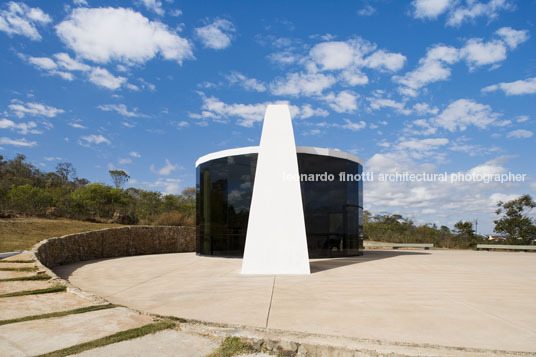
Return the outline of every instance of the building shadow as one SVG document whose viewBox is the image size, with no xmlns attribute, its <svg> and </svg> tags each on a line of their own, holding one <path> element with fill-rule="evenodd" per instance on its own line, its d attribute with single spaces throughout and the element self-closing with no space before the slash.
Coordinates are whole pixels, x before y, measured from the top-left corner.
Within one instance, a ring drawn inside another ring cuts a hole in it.
<svg viewBox="0 0 536 357">
<path fill-rule="evenodd" d="M 312 259 L 310 262 L 310 267 L 311 273 L 316 273 L 346 266 L 368 262 L 383 259 L 391 258 L 399 256 L 418 255 L 429 255 L 430 253 L 422 251 L 407 251 L 396 249 L 398 250 L 364 250 L 362 256 L 346 257 L 336 258 Z"/>
</svg>

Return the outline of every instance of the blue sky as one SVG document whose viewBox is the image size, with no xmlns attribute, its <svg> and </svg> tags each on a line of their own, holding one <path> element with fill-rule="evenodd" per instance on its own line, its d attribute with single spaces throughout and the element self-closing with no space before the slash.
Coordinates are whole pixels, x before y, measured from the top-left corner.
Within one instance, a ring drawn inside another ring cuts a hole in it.
<svg viewBox="0 0 536 357">
<path fill-rule="evenodd" d="M 428 173 L 526 173 L 527 181 L 519 183 L 372 182 L 365 185 L 365 207 L 374 213 L 387 212 L 404 214 L 420 222 L 453 225 L 458 219 L 479 220 L 479 232 L 492 233 L 495 202 L 536 191 L 535 146 L 536 52 L 535 1 L 451 1 L 447 0 L 387 1 L 165 1 L 30 1 L 0 4 L 0 155 L 10 158 L 21 152 L 43 170 L 53 170 L 58 161 L 71 161 L 81 177 L 110 184 L 108 169 L 115 168 L 127 170 L 133 186 L 175 194 L 195 183 L 195 160 L 210 152 L 241 146 L 258 145 L 265 104 L 285 101 L 291 105 L 297 145 L 335 148 L 360 156 L 367 170 L 379 173 L 399 172 Z"/>
</svg>

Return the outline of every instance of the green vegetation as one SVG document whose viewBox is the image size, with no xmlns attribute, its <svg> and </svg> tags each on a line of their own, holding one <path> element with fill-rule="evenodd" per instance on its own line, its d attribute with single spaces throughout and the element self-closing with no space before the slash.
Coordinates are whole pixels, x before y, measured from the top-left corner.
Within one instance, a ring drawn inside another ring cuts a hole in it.
<svg viewBox="0 0 536 357">
<path fill-rule="evenodd" d="M 242 354 L 251 354 L 257 352 L 252 346 L 244 342 L 240 338 L 231 336 L 226 338 L 219 347 L 206 357 L 229 357 L 236 356 Z"/>
<path fill-rule="evenodd" d="M 45 274 L 39 274 L 37 275 L 32 276 L 20 277 L 10 278 L 0 279 L 0 282 L 23 281 L 31 281 L 46 280 L 50 280 L 51 278 L 49 275 Z"/>
<path fill-rule="evenodd" d="M 0 263 L 33 263 L 36 261 L 34 260 L 0 260 Z"/>
<path fill-rule="evenodd" d="M 536 239 L 536 220 L 528 216 L 528 214 L 532 209 L 536 207 L 536 203 L 530 195 L 523 195 L 518 198 L 504 203 L 500 201 L 497 205 L 499 207 L 496 211 L 497 215 L 503 214 L 502 218 L 494 221 L 495 225 L 494 231 L 505 236 L 507 244 L 533 244 Z"/>
<path fill-rule="evenodd" d="M 176 326 L 174 322 L 164 320 L 137 328 L 122 331 L 115 334 L 91 341 L 41 355 L 37 357 L 62 357 L 80 353 L 84 351 L 99 347 L 105 346 L 111 344 L 144 336 L 149 334 L 153 334 L 160 331 L 173 328 Z"/>
<path fill-rule="evenodd" d="M 485 242 L 487 238 L 475 234 L 471 222 L 461 222 L 456 223 L 454 232 L 445 226 L 438 227 L 434 224 L 416 225 L 412 220 L 399 215 L 383 214 L 372 216 L 370 212 L 364 210 L 364 238 L 374 241 L 396 243 L 433 243 L 435 247 L 464 249 L 473 248 L 479 243 Z"/>
<path fill-rule="evenodd" d="M 67 291 L 66 290 L 66 286 L 60 285 L 56 285 L 58 286 L 48 287 L 50 288 L 31 290 L 21 291 L 10 293 L 4 294 L 0 294 L 0 298 L 13 297 L 29 295 L 42 294 L 61 292 Z"/>
<path fill-rule="evenodd" d="M 20 318 L 5 320 L 0 320 L 0 326 L 8 324 L 16 323 L 35 320 L 42 319 L 65 316 L 75 314 L 79 314 L 88 312 L 101 310 L 113 308 L 119 306 L 112 304 L 106 304 L 104 305 L 97 305 L 70 310 L 37 315 L 28 316 Z"/>
<path fill-rule="evenodd" d="M 129 177 L 123 170 L 111 170 L 109 173 L 115 186 L 111 186 L 101 183 L 90 183 L 86 179 L 78 178 L 72 164 L 64 162 L 57 165 L 55 172 L 42 172 L 26 160 L 25 155 L 18 155 L 10 160 L 5 160 L 0 154 L 0 217 L 27 216 L 36 216 L 59 217 L 96 222 L 128 224 L 158 224 L 160 219 L 174 225 L 195 225 L 195 188 L 187 188 L 179 195 L 163 195 L 162 193 L 135 188 L 122 189 Z"/>
<path fill-rule="evenodd" d="M 0 271 L 7 271 L 26 272 L 33 272 L 37 270 L 37 267 L 18 267 L 14 268 L 8 267 L 0 267 Z"/>
</svg>

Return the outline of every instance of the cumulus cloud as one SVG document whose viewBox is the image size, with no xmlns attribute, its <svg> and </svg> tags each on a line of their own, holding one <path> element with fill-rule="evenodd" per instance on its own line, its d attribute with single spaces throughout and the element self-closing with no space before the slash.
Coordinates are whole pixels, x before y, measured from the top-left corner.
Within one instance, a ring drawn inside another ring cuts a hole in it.
<svg viewBox="0 0 536 357">
<path fill-rule="evenodd" d="M 147 115 L 140 113 L 139 113 L 137 108 L 135 108 L 131 111 L 130 112 L 125 104 L 107 104 L 105 105 L 101 105 L 97 106 L 97 108 L 103 111 L 109 112 L 113 111 L 116 112 L 122 116 L 127 117 L 147 117 Z"/>
<path fill-rule="evenodd" d="M 197 36 L 201 41 L 205 47 L 218 50 L 226 48 L 231 45 L 231 41 L 236 30 L 234 25 L 229 21 L 225 19 L 217 19 L 213 22 L 205 26 L 196 28 L 195 32 Z"/>
<path fill-rule="evenodd" d="M 52 21 L 49 15 L 45 13 L 39 8 L 32 8 L 23 3 L 21 3 L 10 1 L 7 5 L 7 10 L 0 10 L 0 30 L 5 32 L 9 35 L 20 35 L 25 36 L 33 40 L 42 40 L 37 28 L 38 25 L 46 25 Z"/>
<path fill-rule="evenodd" d="M 344 90 L 336 94 L 331 92 L 321 98 L 326 101 L 331 108 L 335 111 L 339 113 L 351 113 L 355 111 L 358 106 L 357 102 L 359 95 L 351 91 Z"/>
<path fill-rule="evenodd" d="M 42 132 L 36 129 L 37 125 L 35 122 L 31 121 L 27 123 L 16 123 L 10 120 L 3 118 L 4 119 L 0 119 L 0 129 L 10 129 L 15 131 L 19 134 L 23 135 L 32 134 L 41 134 Z"/>
<path fill-rule="evenodd" d="M 507 95 L 513 95 L 536 94 L 536 77 L 532 77 L 525 80 L 519 80 L 512 82 L 503 82 L 494 85 L 488 86 L 482 89 L 483 92 L 490 92 L 494 91 L 501 90 Z"/>
<path fill-rule="evenodd" d="M 108 71 L 106 68 L 96 67 L 91 70 L 88 77 L 89 81 L 97 85 L 111 90 L 115 90 L 119 88 L 122 84 L 126 82 L 126 78 L 119 76 L 115 76 Z"/>
<path fill-rule="evenodd" d="M 165 159 L 165 164 L 162 168 L 158 169 L 155 168 L 154 164 L 150 166 L 151 171 L 156 173 L 159 175 L 165 176 L 169 175 L 180 167 L 179 165 L 173 164 L 168 160 L 170 159 Z"/>
<path fill-rule="evenodd" d="M 304 96 L 321 95 L 323 90 L 329 88 L 336 83 L 336 79 L 333 76 L 320 73 L 305 73 L 301 72 L 299 73 L 289 73 L 284 77 L 276 78 L 270 85 L 270 90 L 272 94 L 277 95 Z"/>
<path fill-rule="evenodd" d="M 447 21 L 447 25 L 452 26 L 458 26 L 467 21 L 471 21 L 478 17 L 484 16 L 491 20 L 496 18 L 501 10 L 509 9 L 513 7 L 513 3 L 507 0 L 490 0 L 486 3 L 475 1 L 467 1 L 466 6 L 457 6 L 449 15 Z"/>
<path fill-rule="evenodd" d="M 37 145 L 38 144 L 34 141 L 28 141 L 24 138 L 20 139 L 13 139 L 5 137 L 0 137 L 0 145 L 8 145 L 20 147 L 32 147 Z"/>
<path fill-rule="evenodd" d="M 158 0 L 138 0 L 139 4 L 140 2 L 144 7 L 160 16 L 162 16 L 166 13 L 162 7 L 162 2 Z"/>
<path fill-rule="evenodd" d="M 533 136 L 533 132 L 528 130 L 523 129 L 519 129 L 509 132 L 507 135 L 508 138 L 515 138 L 520 139 L 525 138 L 529 138 Z"/>
<path fill-rule="evenodd" d="M 64 113 L 64 110 L 49 106 L 40 103 L 30 102 L 23 102 L 19 100 L 13 99 L 8 107 L 17 117 L 22 118 L 27 115 L 32 116 L 38 116 L 52 118 L 59 114 Z"/>
<path fill-rule="evenodd" d="M 459 61 L 464 60 L 471 71 L 483 65 L 497 65 L 506 59 L 507 55 L 508 49 L 514 49 L 521 43 L 528 39 L 527 31 L 519 31 L 504 27 L 495 32 L 495 38 L 486 42 L 479 38 L 468 39 L 461 48 L 457 48 L 440 44 L 434 46 L 428 49 L 426 55 L 420 59 L 417 68 L 409 72 L 402 76 L 393 76 L 393 80 L 401 85 L 398 89 L 401 93 L 410 96 L 417 96 L 419 89 L 431 83 L 448 79 L 451 74 L 451 66 Z"/>
<path fill-rule="evenodd" d="M 412 113 L 411 109 L 405 107 L 406 103 L 402 102 L 398 102 L 392 99 L 388 98 L 383 98 L 379 96 L 375 96 L 373 97 L 368 97 L 367 100 L 369 103 L 369 108 L 373 110 L 380 110 L 383 108 L 389 108 L 393 109 L 399 113 L 404 115 L 408 115 Z"/>
<path fill-rule="evenodd" d="M 227 123 L 230 118 L 238 118 L 236 122 L 237 126 L 252 127 L 255 123 L 263 120 L 267 104 L 277 104 L 269 102 L 249 104 L 235 103 L 228 104 L 213 96 L 209 97 L 200 92 L 203 102 L 201 109 L 201 113 L 190 113 L 189 115 L 191 118 L 200 120 L 199 125 L 206 125 L 207 120 L 223 123 Z M 326 110 L 318 108 L 313 108 L 310 104 L 306 104 L 299 107 L 290 105 L 291 116 L 295 119 L 305 119 L 314 116 L 324 117 L 330 114 Z M 287 102 L 277 102 L 287 104 Z"/>
<path fill-rule="evenodd" d="M 358 15 L 363 16 L 370 16 L 376 13 L 376 8 L 370 5 L 367 5 L 361 9 L 357 11 Z"/>
<path fill-rule="evenodd" d="M 83 146 L 88 146 L 91 144 L 104 144 L 102 143 L 109 145 L 111 144 L 111 141 L 100 134 L 96 135 L 97 134 L 94 134 L 90 135 L 81 137 L 78 143 Z"/>
<path fill-rule="evenodd" d="M 226 78 L 230 84 L 237 84 L 249 91 L 263 92 L 266 91 L 266 87 L 264 83 L 254 78 L 249 78 L 241 73 L 237 72 L 233 72 L 226 76 Z"/>
<path fill-rule="evenodd" d="M 343 119 L 345 123 L 340 126 L 341 128 L 353 131 L 358 131 L 365 128 L 366 126 L 366 122 L 362 121 L 355 123 L 357 122 L 352 122 L 351 120 L 347 119 Z"/>
<path fill-rule="evenodd" d="M 141 158 L 141 154 L 137 152 L 133 151 L 132 151 L 128 154 L 132 157 L 137 158 Z"/>
<path fill-rule="evenodd" d="M 448 130 L 454 132 L 458 130 L 462 131 L 466 130 L 468 126 L 472 125 L 483 129 L 491 125 L 502 125 L 502 123 L 497 121 L 501 114 L 493 112 L 491 107 L 468 99 L 460 99 L 451 103 L 437 116 L 431 119 L 432 123 L 437 126 Z"/>
<path fill-rule="evenodd" d="M 191 45 L 188 40 L 181 37 L 162 23 L 157 21 L 151 21 L 138 12 L 131 9 L 107 7 L 109 8 L 75 8 L 65 20 L 56 26 L 57 33 L 61 40 L 81 58 L 104 64 L 114 60 L 128 64 L 141 64 L 153 58 L 158 54 L 167 60 L 173 60 L 181 64 L 185 60 L 194 58 Z"/>
<path fill-rule="evenodd" d="M 413 14 L 415 18 L 426 19 L 434 19 L 443 13 L 448 10 L 452 3 L 452 0 L 415 0 L 412 2 L 413 10 Z"/>
</svg>

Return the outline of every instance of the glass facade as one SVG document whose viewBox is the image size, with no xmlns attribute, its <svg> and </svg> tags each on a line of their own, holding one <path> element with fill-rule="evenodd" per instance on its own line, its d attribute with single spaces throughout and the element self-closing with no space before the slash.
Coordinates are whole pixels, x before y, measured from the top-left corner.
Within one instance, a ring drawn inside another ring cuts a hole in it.
<svg viewBox="0 0 536 357">
<path fill-rule="evenodd" d="M 333 174 L 333 180 L 301 180 L 302 200 L 304 211 L 308 248 L 310 258 L 350 256 L 359 255 L 362 250 L 362 210 L 363 203 L 362 194 L 363 190 L 362 181 L 341 180 L 340 173 L 355 175 L 362 173 L 362 165 L 349 160 L 327 156 L 297 153 L 300 175 L 312 175 Z M 243 256 L 257 159 L 257 154 L 246 154 L 216 159 L 200 164 L 197 169 L 197 210 L 196 253 L 204 255 L 227 256 Z"/>
</svg>

